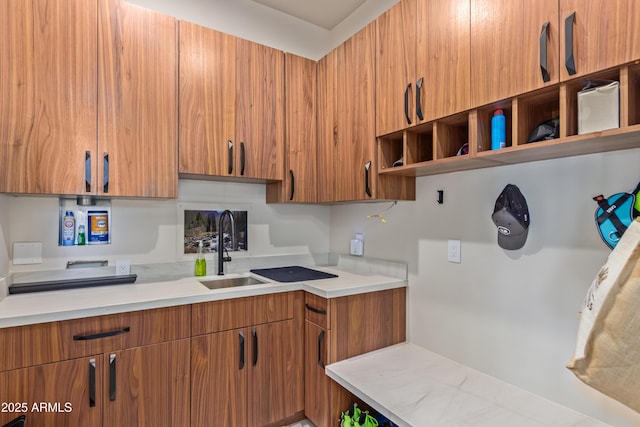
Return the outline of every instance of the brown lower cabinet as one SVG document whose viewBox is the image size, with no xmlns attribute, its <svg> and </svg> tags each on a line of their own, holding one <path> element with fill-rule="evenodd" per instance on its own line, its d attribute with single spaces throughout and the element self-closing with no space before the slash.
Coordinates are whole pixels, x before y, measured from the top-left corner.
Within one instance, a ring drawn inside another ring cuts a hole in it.
<svg viewBox="0 0 640 427">
<path fill-rule="evenodd" d="M 188 363 L 190 347 L 189 332 L 190 309 L 189 305 L 0 329 L 0 339 L 6 356 L 0 359 L 0 426 L 22 414 L 26 414 L 28 427 L 159 426 L 190 426 L 189 401 L 190 376 Z"/>
<path fill-rule="evenodd" d="M 218 425 L 235 427 L 284 425 L 304 418 L 304 402 L 302 352 L 298 345 L 302 340 L 302 292 L 283 293 L 203 303 L 193 305 L 193 312 L 191 356 L 191 419 L 194 426 Z"/>
<path fill-rule="evenodd" d="M 172 427 L 193 426 L 272 427 L 290 424 L 307 416 L 319 427 L 336 425 L 340 414 L 351 402 L 352 396 L 325 375 L 324 365 L 405 340 L 405 292 L 404 288 L 329 299 L 298 291 L 233 299 L 0 329 L 0 343 L 4 349 L 0 362 L 0 426 L 25 413 L 28 427 L 132 427 L 137 426 Z"/>
<path fill-rule="evenodd" d="M 326 365 L 371 351 L 406 341 L 406 288 L 399 288 L 390 290 L 381 291 L 328 299 L 307 293 L 305 299 L 305 415 L 318 427 L 337 426 L 340 415 L 354 400 L 352 395 L 324 374 Z"/>
</svg>

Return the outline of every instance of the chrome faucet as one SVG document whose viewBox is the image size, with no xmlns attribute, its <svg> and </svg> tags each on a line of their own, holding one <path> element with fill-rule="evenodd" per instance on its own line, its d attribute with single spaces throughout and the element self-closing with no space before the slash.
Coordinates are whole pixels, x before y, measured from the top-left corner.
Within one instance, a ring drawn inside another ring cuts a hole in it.
<svg viewBox="0 0 640 427">
<path fill-rule="evenodd" d="M 228 253 L 226 257 L 224 255 L 225 248 L 224 245 L 224 237 L 223 228 L 224 220 L 227 216 L 231 223 L 231 242 L 232 250 L 236 249 L 235 238 L 235 221 L 232 212 L 229 210 L 224 210 L 220 215 L 218 225 L 218 266 L 217 275 L 224 275 L 224 262 L 228 262 L 232 260 Z"/>
</svg>

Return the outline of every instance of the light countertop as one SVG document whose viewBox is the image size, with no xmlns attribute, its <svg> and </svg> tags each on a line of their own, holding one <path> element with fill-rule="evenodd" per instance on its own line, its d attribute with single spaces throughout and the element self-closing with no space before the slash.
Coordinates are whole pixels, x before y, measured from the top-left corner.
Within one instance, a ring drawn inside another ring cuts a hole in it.
<svg viewBox="0 0 640 427">
<path fill-rule="evenodd" d="M 326 366 L 326 373 L 339 384 L 401 427 L 427 427 L 431 426 L 474 427 L 516 426 L 521 427 L 600 427 L 608 425 L 599 421 L 482 373 L 411 343 L 402 343 Z"/>
<path fill-rule="evenodd" d="M 0 301 L 0 327 L 7 327 L 109 314 L 218 300 L 267 294 L 272 293 L 302 290 L 327 298 L 332 298 L 362 293 L 404 287 L 408 286 L 406 280 L 368 272 L 354 272 L 335 267 L 308 266 L 314 269 L 338 275 L 337 278 L 290 283 L 275 282 L 260 276 L 254 276 L 267 283 L 238 287 L 210 290 L 197 281 L 252 275 L 248 273 L 233 273 L 222 276 L 190 277 L 167 281 L 149 282 L 143 280 L 139 283 L 89 288 L 9 295 Z"/>
</svg>

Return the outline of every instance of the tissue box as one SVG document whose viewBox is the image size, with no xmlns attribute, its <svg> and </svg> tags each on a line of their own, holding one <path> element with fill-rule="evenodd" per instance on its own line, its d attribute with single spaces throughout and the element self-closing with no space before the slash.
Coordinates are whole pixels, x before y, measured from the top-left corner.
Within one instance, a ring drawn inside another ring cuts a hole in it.
<svg viewBox="0 0 640 427">
<path fill-rule="evenodd" d="M 619 117 L 620 113 L 619 100 L 619 82 L 616 81 L 609 84 L 580 91 L 577 95 L 578 111 L 578 134 L 582 134 L 610 129 L 619 128 Z"/>
</svg>

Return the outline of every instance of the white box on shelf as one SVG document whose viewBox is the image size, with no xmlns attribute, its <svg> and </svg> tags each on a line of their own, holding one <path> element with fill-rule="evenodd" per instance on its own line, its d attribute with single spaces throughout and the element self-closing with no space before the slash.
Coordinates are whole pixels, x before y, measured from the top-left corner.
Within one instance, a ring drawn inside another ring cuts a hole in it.
<svg viewBox="0 0 640 427">
<path fill-rule="evenodd" d="M 615 81 L 609 84 L 583 90 L 577 93 L 578 113 L 578 134 L 582 134 L 616 128 L 620 128 L 619 82 Z"/>
</svg>

